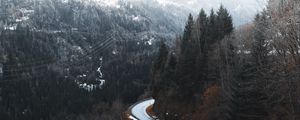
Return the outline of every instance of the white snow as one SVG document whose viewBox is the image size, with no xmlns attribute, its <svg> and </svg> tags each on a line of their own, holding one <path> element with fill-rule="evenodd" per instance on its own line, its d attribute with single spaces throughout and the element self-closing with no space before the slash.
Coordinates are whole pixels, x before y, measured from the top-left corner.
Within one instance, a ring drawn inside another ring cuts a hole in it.
<svg viewBox="0 0 300 120">
<path fill-rule="evenodd" d="M 238 50 L 237 53 L 239 54 L 243 53 L 244 54 L 251 54 L 251 51 L 247 50 Z"/>
<path fill-rule="evenodd" d="M 116 6 L 118 1 L 116 0 L 102 0 L 106 5 L 111 6 Z"/>
<path fill-rule="evenodd" d="M 76 77 L 82 78 L 88 76 L 85 74 L 83 74 Z"/>
<path fill-rule="evenodd" d="M 79 82 L 81 81 L 76 80 L 74 81 L 78 86 L 80 88 L 86 90 L 86 91 L 91 92 L 97 89 L 97 88 L 102 89 L 103 85 L 105 84 L 106 80 L 103 79 L 103 74 L 101 70 L 102 66 L 103 59 L 102 57 L 98 60 L 100 60 L 100 65 L 97 70 L 97 71 L 99 74 L 98 79 L 97 77 L 95 81 L 98 83 L 93 84 L 89 84 L 84 82 L 84 83 Z M 85 74 L 81 74 L 83 75 L 78 75 L 77 78 L 80 79 L 86 79 L 87 75 Z"/>
<path fill-rule="evenodd" d="M 100 75 L 99 76 L 101 79 L 103 77 L 103 73 L 101 71 L 101 67 L 100 66 L 97 70 L 97 73 L 98 71 Z"/>
<path fill-rule="evenodd" d="M 16 19 L 16 22 L 20 22 L 29 20 L 29 18 L 30 17 L 27 16 L 23 17 Z"/>
<path fill-rule="evenodd" d="M 251 51 L 245 50 L 247 51 L 244 51 L 245 54 L 251 54 Z"/>
<path fill-rule="evenodd" d="M 96 81 L 100 82 L 98 85 L 99 88 L 102 89 L 102 87 L 105 83 L 105 80 L 101 79 L 97 79 Z"/>
<path fill-rule="evenodd" d="M 270 51 L 269 51 L 268 55 L 274 55 L 278 52 L 274 49 Z M 299 52 L 300 52 L 300 51 L 299 50 Z"/>
<path fill-rule="evenodd" d="M 114 55 L 118 54 L 118 51 L 117 50 L 113 50 L 112 53 Z"/>
<path fill-rule="evenodd" d="M 130 6 L 131 10 L 133 7 L 133 5 L 131 3 Z"/>
<path fill-rule="evenodd" d="M 112 7 L 119 8 L 121 7 L 119 4 L 119 0 L 93 0 L 96 1 L 99 5 L 104 6 Z"/>
<path fill-rule="evenodd" d="M 68 3 L 68 0 L 62 0 L 63 3 Z"/>
<path fill-rule="evenodd" d="M 17 26 L 17 24 L 9 26 L 4 26 L 4 30 L 9 30 L 13 31 L 16 30 Z"/>
<path fill-rule="evenodd" d="M 71 28 L 72 31 L 78 31 L 78 28 Z"/>
<path fill-rule="evenodd" d="M 131 110 L 131 112 L 137 119 L 142 120 L 153 120 L 152 117 L 151 117 L 147 114 L 146 109 L 150 106 L 154 104 L 155 100 L 154 99 L 151 99 L 144 101 L 134 106 Z"/>
<path fill-rule="evenodd" d="M 176 1 L 177 2 L 170 0 L 156 0 L 159 4 L 165 7 L 168 5 L 173 5 L 179 7 L 183 5 L 181 4 L 180 4 Z"/>
<path fill-rule="evenodd" d="M 155 40 L 156 39 L 152 38 L 148 41 L 147 42 L 148 45 L 152 45 Z"/>
<path fill-rule="evenodd" d="M 82 54 L 84 53 L 83 49 L 79 46 L 73 46 L 73 49 Z"/>
<path fill-rule="evenodd" d="M 103 74 L 101 70 L 103 62 L 103 57 L 102 57 L 98 60 L 100 61 L 100 65 L 97 70 L 97 71 L 99 74 L 99 78 L 102 79 L 103 78 Z"/>
<path fill-rule="evenodd" d="M 132 20 L 135 21 L 139 21 L 140 20 L 139 16 L 133 16 Z"/>
<path fill-rule="evenodd" d="M 78 84 L 79 88 L 81 88 L 89 92 L 91 92 L 97 89 L 97 85 L 93 84 L 81 83 L 80 83 L 77 81 L 76 83 Z"/>
</svg>

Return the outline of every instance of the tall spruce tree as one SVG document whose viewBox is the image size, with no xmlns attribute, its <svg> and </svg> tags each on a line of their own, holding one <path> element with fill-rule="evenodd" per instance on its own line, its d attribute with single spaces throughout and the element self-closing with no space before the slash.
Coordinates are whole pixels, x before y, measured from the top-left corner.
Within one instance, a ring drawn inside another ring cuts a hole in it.
<svg viewBox="0 0 300 120">
<path fill-rule="evenodd" d="M 217 63 L 219 63 L 219 67 L 218 65 L 219 71 L 219 76 L 218 80 L 222 89 L 221 94 L 222 92 L 223 99 L 223 103 L 219 109 L 222 120 L 233 120 L 234 111 L 235 107 L 233 107 L 233 97 L 232 97 L 235 93 L 236 84 L 235 76 L 236 71 L 240 71 L 238 61 L 239 57 L 236 53 L 236 48 L 233 43 L 233 41 L 236 41 L 236 38 L 232 36 L 228 37 L 225 37 L 221 42 L 218 47 L 219 47 L 219 57 Z"/>
<path fill-rule="evenodd" d="M 246 62 L 242 63 L 240 63 L 239 67 L 235 70 L 239 70 L 240 71 L 235 71 L 236 73 L 236 77 L 232 83 L 232 104 L 231 106 L 234 114 L 232 116 L 232 120 L 265 120 L 266 115 L 267 115 L 265 102 L 264 100 L 266 97 L 257 84 L 257 79 L 256 79 L 254 74 L 252 73 L 256 72 L 251 68 L 254 67 L 250 64 Z"/>
<path fill-rule="evenodd" d="M 254 24 L 254 28 L 253 32 L 254 38 L 252 46 L 252 56 L 254 64 L 258 67 L 258 66 L 262 66 L 266 64 L 267 64 L 268 60 L 267 56 L 268 56 L 269 51 L 268 50 L 268 43 L 266 39 L 266 35 L 268 23 L 267 22 L 266 12 L 264 11 L 262 14 L 262 15 L 257 14 L 255 18 Z"/>
<path fill-rule="evenodd" d="M 202 8 L 201 10 L 198 17 L 196 27 L 196 29 L 200 32 L 196 33 L 199 37 L 200 36 L 198 40 L 196 41 L 199 41 L 200 47 L 200 52 L 202 53 L 204 52 L 207 45 L 208 45 L 207 40 L 207 32 L 210 32 L 208 31 L 207 31 L 208 25 L 207 27 L 208 21 L 208 19 L 206 14 L 204 10 Z"/>
<path fill-rule="evenodd" d="M 155 62 L 153 70 L 153 77 L 154 75 L 153 80 L 154 78 L 152 85 L 153 92 L 152 97 L 155 98 L 156 98 L 157 95 L 162 88 L 163 87 L 161 83 L 163 82 L 163 75 L 165 68 L 166 62 L 167 64 L 168 54 L 169 52 L 167 47 L 165 43 L 162 40 L 160 43 L 159 54 L 158 52 L 158 57 Z"/>
<path fill-rule="evenodd" d="M 217 13 L 217 17 L 218 29 L 219 39 L 225 38 L 223 37 L 227 35 L 230 34 L 233 30 L 234 28 L 233 27 L 232 18 L 227 9 L 222 6 L 224 5 L 221 5 Z"/>
<path fill-rule="evenodd" d="M 207 50 L 208 46 L 207 39 L 207 28 L 208 20 L 207 15 L 203 9 L 201 9 L 201 10 L 198 17 L 196 21 L 196 24 L 194 29 L 193 36 L 197 36 L 195 38 L 196 44 L 197 42 L 197 47 L 196 52 L 197 50 L 196 63 L 196 69 L 198 74 L 194 74 L 196 75 L 194 79 L 196 79 L 198 84 L 199 84 L 199 81 L 201 86 L 201 81 L 205 79 L 205 77 L 206 73 L 205 73 L 207 66 L 206 67 L 207 59 Z M 200 85 L 199 87 L 201 87 Z"/>
<path fill-rule="evenodd" d="M 237 78 L 236 76 L 235 80 L 232 85 L 234 86 L 233 93 L 233 107 L 235 111 L 234 120 L 262 120 L 266 119 L 267 113 L 266 106 L 266 102 L 267 96 L 264 89 L 265 85 L 265 81 L 264 74 L 268 74 L 268 69 L 266 72 L 264 67 L 268 64 L 268 59 L 267 57 L 268 51 L 265 34 L 267 25 L 267 17 L 264 15 L 257 15 L 254 22 L 253 41 L 250 58 L 245 60 L 246 62 L 240 63 L 239 71 L 235 71 Z M 263 72 L 263 74 L 260 73 Z"/>
<path fill-rule="evenodd" d="M 181 46 L 181 54 L 187 53 L 189 49 L 189 47 L 193 47 L 191 45 L 193 44 L 191 44 L 192 42 L 192 31 L 194 24 L 193 16 L 190 14 L 189 15 L 188 20 L 185 27 L 183 36 Z"/>
<path fill-rule="evenodd" d="M 208 34 L 209 43 L 212 44 L 216 42 L 218 37 L 216 36 L 218 36 L 217 33 L 218 28 L 216 27 L 218 27 L 217 24 L 217 16 L 212 8 L 211 10 L 208 22 L 208 32 L 209 36 Z"/>
<path fill-rule="evenodd" d="M 173 89 L 177 87 L 176 83 L 173 82 L 175 78 L 175 74 L 176 70 L 177 60 L 175 54 L 176 53 L 170 53 L 168 57 L 168 59 L 165 66 L 165 69 L 162 75 L 162 80 L 164 80 L 160 83 L 164 86 L 163 90 L 168 91 L 173 90 L 171 91 L 176 91 Z"/>
<path fill-rule="evenodd" d="M 176 75 L 178 80 L 176 84 L 180 87 L 176 90 L 178 90 L 178 94 L 180 98 L 182 98 L 186 99 L 192 97 L 192 96 L 195 92 L 196 86 L 197 88 L 194 78 L 193 80 L 193 75 L 195 72 L 195 55 L 196 57 L 195 50 L 195 42 L 193 38 L 192 37 L 192 33 L 194 25 L 193 15 L 192 17 L 191 13 L 188 18 L 188 20 L 186 24 L 183 36 L 181 43 L 181 48 L 179 56 L 179 61 L 178 65 L 176 69 Z"/>
</svg>

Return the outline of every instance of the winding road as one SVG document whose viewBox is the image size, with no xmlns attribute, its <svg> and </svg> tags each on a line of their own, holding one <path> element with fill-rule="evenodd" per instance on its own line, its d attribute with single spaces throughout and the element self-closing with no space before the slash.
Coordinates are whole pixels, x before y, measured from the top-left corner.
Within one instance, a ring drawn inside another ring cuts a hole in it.
<svg viewBox="0 0 300 120">
<path fill-rule="evenodd" d="M 141 101 L 133 105 L 130 109 L 131 114 L 130 119 L 135 120 L 153 120 L 155 119 L 151 117 L 147 112 L 147 108 L 154 104 L 155 100 L 153 99 L 147 99 L 142 101 Z"/>
</svg>

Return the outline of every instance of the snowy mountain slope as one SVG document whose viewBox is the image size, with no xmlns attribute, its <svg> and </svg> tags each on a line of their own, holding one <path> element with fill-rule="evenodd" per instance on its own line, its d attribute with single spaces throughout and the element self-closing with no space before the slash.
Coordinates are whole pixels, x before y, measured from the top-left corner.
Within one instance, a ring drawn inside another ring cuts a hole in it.
<svg viewBox="0 0 300 120">
<path fill-rule="evenodd" d="M 125 2 L 100 1 L 74 0 L 6 0 L 0 2 L 0 51 L 2 51 L 2 45 L 5 52 L 0 52 L 0 59 L 10 53 L 21 53 L 15 60 L 3 60 L 5 64 L 18 64 L 19 62 L 26 63 L 26 60 L 40 60 L 52 58 L 59 64 L 60 70 L 71 72 L 70 74 L 64 74 L 63 76 L 74 81 L 78 87 L 91 91 L 97 83 L 104 84 L 101 80 L 95 82 L 96 69 L 94 64 L 99 64 L 99 58 L 103 57 L 105 61 L 103 65 L 103 73 L 105 76 L 105 95 L 110 95 L 112 90 L 116 86 L 125 93 L 130 92 L 125 90 L 127 86 L 143 86 L 139 84 L 149 82 L 150 68 L 156 52 L 156 41 L 168 39 L 169 40 L 182 30 L 168 14 L 162 15 L 162 10 L 149 6 L 147 7 L 139 6 Z M 16 63 L 6 63 L 11 61 L 16 61 Z M 135 101 L 135 98 L 129 97 Z M 15 47 L 14 51 L 10 50 Z M 138 91 L 143 92 L 143 90 Z"/>
<path fill-rule="evenodd" d="M 172 14 L 179 14 L 183 17 L 187 17 L 185 15 L 181 15 L 183 11 L 186 15 L 190 12 L 194 14 L 195 15 L 197 15 L 201 8 L 202 8 L 209 13 L 212 8 L 214 9 L 218 9 L 221 4 L 230 11 L 234 19 L 234 22 L 236 26 L 244 24 L 250 22 L 254 18 L 255 14 L 263 10 L 267 4 L 268 0 L 152 0 L 152 2 L 150 2 L 151 0 L 144 1 L 142 0 L 129 0 L 131 1 L 138 2 L 142 1 L 148 3 L 153 3 L 147 5 L 155 6 L 159 6 L 167 11 L 172 11 Z M 176 8 L 178 9 L 173 9 Z"/>
</svg>

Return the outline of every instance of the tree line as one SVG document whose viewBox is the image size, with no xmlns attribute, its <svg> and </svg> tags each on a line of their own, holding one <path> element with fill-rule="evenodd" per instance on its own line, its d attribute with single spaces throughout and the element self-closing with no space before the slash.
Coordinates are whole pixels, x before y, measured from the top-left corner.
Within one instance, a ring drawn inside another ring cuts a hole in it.
<svg viewBox="0 0 300 120">
<path fill-rule="evenodd" d="M 153 74 L 152 95 L 155 100 L 154 111 L 158 114 L 159 118 L 169 120 L 188 120 L 192 119 L 199 120 L 298 120 L 300 111 L 299 94 L 299 43 L 299 37 L 300 33 L 299 28 L 300 12 L 297 8 L 299 7 L 300 3 L 294 0 L 274 0 L 269 2 L 268 8 L 256 15 L 252 23 L 233 29 L 232 18 L 227 10 L 222 5 L 215 14 L 212 9 L 209 16 L 202 10 L 195 20 L 189 15 L 183 35 L 177 38 L 176 47 L 169 47 L 162 42 L 159 50 L 159 54 L 153 68 Z"/>
</svg>

